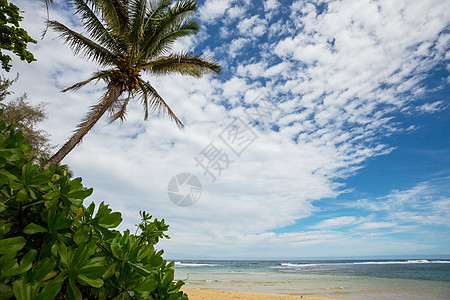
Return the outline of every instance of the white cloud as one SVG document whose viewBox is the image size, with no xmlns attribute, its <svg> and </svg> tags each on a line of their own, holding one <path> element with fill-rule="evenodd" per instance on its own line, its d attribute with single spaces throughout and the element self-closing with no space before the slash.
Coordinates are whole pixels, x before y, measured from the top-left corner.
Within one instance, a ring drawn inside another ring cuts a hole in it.
<svg viewBox="0 0 450 300">
<path fill-rule="evenodd" d="M 228 51 L 229 55 L 233 58 L 235 58 L 240 51 L 241 50 L 248 44 L 251 40 L 247 38 L 239 38 L 232 40 L 228 48 Z"/>
<path fill-rule="evenodd" d="M 354 203 L 348 203 L 348 207 L 354 207 L 381 214 L 380 217 L 384 218 L 388 222 L 382 222 L 366 223 L 370 225 L 361 224 L 363 230 L 372 227 L 376 228 L 377 224 L 385 225 L 393 223 L 406 225 L 411 224 L 440 225 L 450 226 L 450 200 L 445 194 L 449 186 L 448 177 L 436 182 L 423 182 L 407 190 L 395 190 L 385 196 L 372 200 L 365 199 L 359 200 Z"/>
<path fill-rule="evenodd" d="M 227 10 L 227 14 L 228 18 L 232 20 L 235 19 L 239 18 L 239 19 L 243 17 L 246 11 L 246 8 L 241 6 L 235 5 Z"/>
<path fill-rule="evenodd" d="M 281 5 L 278 0 L 268 0 L 264 1 L 264 7 L 266 11 L 273 10 L 280 8 Z"/>
<path fill-rule="evenodd" d="M 325 228 L 337 228 L 342 227 L 347 225 L 351 225 L 357 222 L 357 218 L 356 218 L 352 216 L 341 216 L 343 217 L 338 217 L 330 219 L 327 219 L 322 221 L 316 225 L 311 228 L 315 228 L 322 229 Z"/>
<path fill-rule="evenodd" d="M 386 228 L 390 228 L 396 226 L 396 224 L 395 223 L 387 222 L 366 222 L 368 223 L 364 223 L 358 226 L 359 229 L 364 230 L 382 229 Z"/>
<path fill-rule="evenodd" d="M 441 111 L 445 109 L 446 107 L 443 101 L 435 101 L 437 102 L 430 103 L 426 103 L 420 106 L 416 107 L 416 111 L 417 110 L 424 113 L 433 113 Z"/>
<path fill-rule="evenodd" d="M 208 0 L 199 8 L 199 12 L 201 20 L 207 23 L 212 23 L 216 21 L 217 19 L 222 17 L 225 13 L 227 9 L 231 6 L 234 1 L 235 0 Z"/>
<path fill-rule="evenodd" d="M 267 22 L 266 20 L 261 18 L 257 15 L 252 16 L 252 17 L 241 20 L 237 26 L 241 34 L 252 37 L 257 37 L 261 36 L 265 34 L 267 30 Z"/>
</svg>

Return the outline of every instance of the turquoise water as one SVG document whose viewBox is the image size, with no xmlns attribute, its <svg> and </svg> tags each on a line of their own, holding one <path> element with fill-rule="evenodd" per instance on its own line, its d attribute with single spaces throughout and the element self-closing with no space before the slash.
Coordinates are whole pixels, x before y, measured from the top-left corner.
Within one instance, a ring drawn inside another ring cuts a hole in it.
<svg viewBox="0 0 450 300">
<path fill-rule="evenodd" d="M 176 278 L 184 280 L 187 288 L 202 288 L 243 292 L 290 295 L 344 299 L 450 299 L 450 260 L 378 260 L 374 261 L 354 260 L 324 261 L 320 260 L 312 261 L 204 261 L 184 260 L 177 261 L 175 266 Z"/>
</svg>

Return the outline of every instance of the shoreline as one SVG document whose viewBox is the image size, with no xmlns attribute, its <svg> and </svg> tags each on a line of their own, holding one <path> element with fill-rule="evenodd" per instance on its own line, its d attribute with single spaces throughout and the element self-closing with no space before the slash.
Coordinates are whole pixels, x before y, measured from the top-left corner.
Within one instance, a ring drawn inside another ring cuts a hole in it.
<svg viewBox="0 0 450 300">
<path fill-rule="evenodd" d="M 298 296 L 282 295 L 261 294 L 255 293 L 246 293 L 229 291 L 215 290 L 205 289 L 187 288 L 180 289 L 188 295 L 190 300 L 234 300 L 238 299 L 243 300 L 292 300 L 296 299 L 315 300 L 334 300 L 331 298 L 324 298 L 310 297 L 299 295 Z"/>
</svg>

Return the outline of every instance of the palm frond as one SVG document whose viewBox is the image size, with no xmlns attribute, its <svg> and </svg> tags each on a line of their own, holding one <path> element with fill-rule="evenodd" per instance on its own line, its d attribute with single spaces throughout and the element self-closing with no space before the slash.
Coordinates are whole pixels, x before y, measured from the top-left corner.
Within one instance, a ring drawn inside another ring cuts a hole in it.
<svg viewBox="0 0 450 300">
<path fill-rule="evenodd" d="M 169 56 L 161 57 L 147 64 L 142 65 L 137 68 L 140 70 L 144 70 L 150 73 L 159 75 L 174 74 L 190 75 L 196 77 L 201 77 L 204 73 L 209 72 L 217 74 L 221 73 L 221 67 L 211 60 L 203 58 L 199 56 L 193 56 L 190 54 L 185 54 L 181 54 L 171 55 Z"/>
<path fill-rule="evenodd" d="M 82 35 L 68 28 L 64 25 L 56 21 L 48 21 L 49 27 L 58 32 L 60 38 L 64 39 L 65 43 L 69 45 L 72 49 L 75 55 L 81 54 L 81 56 L 87 59 L 90 59 L 102 65 L 110 65 L 114 64 L 115 59 L 115 55 L 111 52 L 93 41 Z"/>
<path fill-rule="evenodd" d="M 99 44 L 105 47 L 110 50 L 116 50 L 119 44 L 119 40 L 108 30 L 97 16 L 100 12 L 97 4 L 96 6 L 96 1 L 91 1 L 95 3 L 88 5 L 89 1 L 81 0 L 72 0 L 76 8 L 76 14 L 81 15 L 81 19 L 87 31 L 92 38 L 93 39 L 99 42 Z"/>
<path fill-rule="evenodd" d="M 192 20 L 188 20 L 177 26 L 175 26 L 166 32 L 159 34 L 157 38 L 158 38 L 151 46 L 146 49 L 146 51 L 142 57 L 152 57 L 152 58 L 168 54 L 172 48 L 172 46 L 176 39 L 186 36 L 191 35 L 196 35 L 199 29 L 199 24 Z"/>
<path fill-rule="evenodd" d="M 127 106 L 132 95 L 129 92 L 127 98 L 118 99 L 110 106 L 109 111 L 109 118 L 108 123 L 110 124 L 119 119 L 123 122 L 126 120 L 126 114 Z"/>
<path fill-rule="evenodd" d="M 77 83 L 73 85 L 62 90 L 61 92 L 74 91 L 75 91 L 81 88 L 87 84 L 94 80 L 98 80 L 103 79 L 109 77 L 109 75 L 110 71 L 108 69 L 107 71 L 103 71 L 95 72 L 92 77 L 88 79 Z"/>
<path fill-rule="evenodd" d="M 147 13 L 148 7 L 148 0 L 132 0 L 130 5 L 131 25 L 130 31 L 127 36 L 129 43 L 133 45 L 130 56 L 134 57 L 137 53 L 134 53 L 137 51 L 139 41 L 141 40 L 144 34 L 145 17 Z"/>
<path fill-rule="evenodd" d="M 147 82 L 139 78 L 140 97 L 144 108 L 145 120 L 148 120 L 149 110 L 156 111 L 160 114 L 167 115 L 171 120 L 175 122 L 180 129 L 184 127 L 183 123 L 181 122 L 168 105 L 164 100 L 152 86 Z"/>
<path fill-rule="evenodd" d="M 150 0 L 149 3 L 150 12 L 148 15 L 148 19 L 152 20 L 157 19 L 158 19 L 165 14 L 165 10 L 172 4 L 173 0 Z"/>
<path fill-rule="evenodd" d="M 114 35 L 121 36 L 128 30 L 130 24 L 128 12 L 127 8 L 129 0 L 89 0 L 95 2 L 96 2 L 103 15 L 102 16 L 108 25 Z"/>
<path fill-rule="evenodd" d="M 143 56 L 153 52 L 152 48 L 159 44 L 160 41 L 172 31 L 174 31 L 178 28 L 191 16 L 195 13 L 197 9 L 196 5 L 197 1 L 188 0 L 186 1 L 178 1 L 173 8 L 169 7 L 163 10 L 164 14 L 155 19 L 146 18 L 146 25 L 144 37 L 141 46 L 141 50 L 138 57 L 139 61 Z"/>
</svg>

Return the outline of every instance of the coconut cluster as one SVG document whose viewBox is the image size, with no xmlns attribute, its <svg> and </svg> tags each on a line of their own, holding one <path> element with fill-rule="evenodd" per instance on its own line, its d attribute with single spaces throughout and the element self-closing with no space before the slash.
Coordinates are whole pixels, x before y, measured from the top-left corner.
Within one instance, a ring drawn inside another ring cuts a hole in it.
<svg viewBox="0 0 450 300">
<path fill-rule="evenodd" d="M 118 69 L 113 69 L 115 70 L 110 71 L 111 81 L 114 84 L 120 85 L 127 90 L 138 90 L 139 74 L 139 69 L 132 67 L 128 67 L 127 60 L 123 58 L 118 58 Z"/>
</svg>

